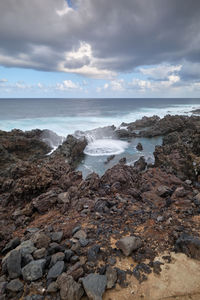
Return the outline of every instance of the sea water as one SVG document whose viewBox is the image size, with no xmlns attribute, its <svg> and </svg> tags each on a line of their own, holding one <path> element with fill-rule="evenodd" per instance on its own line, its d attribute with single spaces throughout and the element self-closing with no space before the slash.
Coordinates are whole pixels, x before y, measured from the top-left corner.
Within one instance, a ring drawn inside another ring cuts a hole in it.
<svg viewBox="0 0 200 300">
<path fill-rule="evenodd" d="M 191 115 L 193 110 L 200 108 L 200 99 L 169 99 L 165 98 L 159 99 L 118 99 L 54 99 L 0 99 L 0 130 L 4 130 L 9 131 L 15 128 L 23 130 L 31 130 L 36 128 L 43 129 L 49 129 L 64 137 L 78 130 L 84 131 L 106 126 L 111 125 L 119 126 L 123 122 L 130 123 L 145 116 L 149 117 L 155 115 L 162 117 L 168 114 Z M 145 139 L 139 140 L 143 145 L 144 150 L 141 152 L 136 151 L 137 139 L 125 140 L 119 140 L 115 138 L 104 138 L 102 136 L 89 141 L 89 143 L 85 151 L 85 155 L 79 166 L 79 170 L 83 172 L 84 176 L 94 171 L 102 175 L 106 169 L 117 163 L 120 158 L 127 157 L 127 163 L 131 164 L 143 154 L 148 161 L 153 161 L 153 153 L 155 146 L 162 143 L 162 138 Z M 107 164 L 104 163 L 109 155 L 115 155 L 115 158 Z"/>
</svg>

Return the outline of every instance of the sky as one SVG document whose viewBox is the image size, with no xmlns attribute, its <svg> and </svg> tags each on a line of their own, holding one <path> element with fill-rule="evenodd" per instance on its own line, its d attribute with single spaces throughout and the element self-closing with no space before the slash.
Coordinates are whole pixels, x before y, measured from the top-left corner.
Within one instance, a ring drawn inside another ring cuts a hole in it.
<svg viewBox="0 0 200 300">
<path fill-rule="evenodd" d="M 108 97 L 143 97 L 200 97 L 200 0 L 194 0 L 67 0 L 0 0 L 0 98 L 31 97 L 97 98 Z"/>
</svg>

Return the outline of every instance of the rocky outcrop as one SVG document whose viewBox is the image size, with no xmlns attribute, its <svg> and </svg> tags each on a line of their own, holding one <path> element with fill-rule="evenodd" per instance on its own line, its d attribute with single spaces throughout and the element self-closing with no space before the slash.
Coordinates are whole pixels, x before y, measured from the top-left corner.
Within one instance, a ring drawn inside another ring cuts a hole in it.
<svg viewBox="0 0 200 300">
<path fill-rule="evenodd" d="M 52 155 L 52 157 L 63 157 L 67 163 L 68 163 L 71 165 L 76 166 L 77 164 L 80 160 L 84 150 L 87 144 L 87 141 L 85 137 L 81 138 L 78 139 L 71 135 L 68 135 L 66 140 L 64 141 L 62 145 L 60 145 Z"/>
<path fill-rule="evenodd" d="M 200 192 L 199 177 L 200 133 L 197 117 L 172 117 L 167 116 L 164 121 L 156 117 L 132 124 L 131 130 L 137 130 L 140 135 L 142 129 L 151 136 L 151 130 L 160 124 L 160 132 L 164 133 L 163 145 L 155 149 L 155 165 L 148 165 L 142 157 L 132 166 L 127 166 L 125 159 L 110 169 L 101 177 L 94 173 L 83 179 L 82 174 L 73 170 L 69 157 L 75 160 L 83 151 L 86 141 L 71 137 L 53 154 L 48 157 L 44 155 L 32 160 L 31 155 L 22 160 L 19 155 L 8 167 L 1 169 L 0 186 L 0 249 L 2 256 L 0 271 L 0 295 L 5 299 L 46 299 L 79 300 L 85 293 L 89 299 L 101 299 L 105 297 L 115 298 L 111 292 L 121 291 L 126 297 L 128 282 L 143 282 L 153 278 L 148 274 L 156 274 L 157 281 L 170 264 L 171 254 L 163 255 L 172 251 L 181 252 L 193 259 L 199 260 L 199 234 Z M 33 131 L 27 139 L 35 137 Z M 157 254 L 162 254 L 162 258 L 156 258 Z M 130 294 L 131 299 L 138 294 Z M 162 264 L 169 264 L 165 269 Z M 155 134 L 159 133 L 157 128 Z"/>
</svg>

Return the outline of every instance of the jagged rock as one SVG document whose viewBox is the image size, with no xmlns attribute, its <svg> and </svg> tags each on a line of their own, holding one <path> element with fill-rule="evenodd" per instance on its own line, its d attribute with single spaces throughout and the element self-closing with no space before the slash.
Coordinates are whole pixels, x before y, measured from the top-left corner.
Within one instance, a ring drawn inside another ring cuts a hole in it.
<svg viewBox="0 0 200 300">
<path fill-rule="evenodd" d="M 53 152 L 52 157 L 61 156 L 65 158 L 69 164 L 76 164 L 77 160 L 79 160 L 81 155 L 82 155 L 85 148 L 87 144 L 87 139 L 86 141 L 85 137 L 78 139 L 71 135 L 68 135 L 66 140 L 64 141 L 62 145 L 61 145 Z"/>
<path fill-rule="evenodd" d="M 63 261 L 65 258 L 65 254 L 62 252 L 58 252 L 54 254 L 53 254 L 51 258 L 50 266 L 52 266 L 58 262 L 56 261 Z"/>
<path fill-rule="evenodd" d="M 64 262 L 62 261 L 57 261 L 50 269 L 47 275 L 47 279 L 55 279 L 63 272 L 64 268 Z"/>
<path fill-rule="evenodd" d="M 92 247 L 88 249 L 87 258 L 88 256 L 88 261 L 96 261 L 98 259 L 98 255 L 100 251 L 100 247 L 99 245 L 96 245 L 92 246 Z"/>
<path fill-rule="evenodd" d="M 60 232 L 53 232 L 51 235 L 51 239 L 53 242 L 57 242 L 60 243 L 62 239 L 63 235 L 63 231 L 58 231 Z"/>
<path fill-rule="evenodd" d="M 171 195 L 173 191 L 168 187 L 166 186 L 161 185 L 163 186 L 159 186 L 157 190 L 158 195 L 161 197 L 166 197 Z"/>
<path fill-rule="evenodd" d="M 145 160 L 144 156 L 140 157 L 134 164 L 134 168 L 138 171 L 140 172 L 145 170 L 145 169 L 147 165 L 146 161 Z"/>
<path fill-rule="evenodd" d="M 2 251 L 2 255 L 3 254 L 9 251 L 14 249 L 15 248 L 20 244 L 20 240 L 19 237 L 16 237 L 14 238 L 10 241 L 9 242 Z"/>
<path fill-rule="evenodd" d="M 62 273 L 57 279 L 57 281 L 56 281 L 60 290 L 60 294 L 61 300 L 80 300 L 84 293 L 84 291 L 81 285 L 82 284 L 77 283 L 72 277 L 73 276 L 69 276 L 65 273 Z"/>
<path fill-rule="evenodd" d="M 113 288 L 117 280 L 117 271 L 111 267 L 109 265 L 106 270 L 107 284 L 107 289 L 109 289 Z"/>
<path fill-rule="evenodd" d="M 41 259 L 39 260 L 33 261 L 26 265 L 22 270 L 23 279 L 26 281 L 34 281 L 40 279 L 43 275 L 43 271 L 46 261 L 45 259 Z"/>
<path fill-rule="evenodd" d="M 58 195 L 58 202 L 62 204 L 69 204 L 70 202 L 70 196 L 68 192 L 63 192 L 59 194 Z"/>
<path fill-rule="evenodd" d="M 22 282 L 18 279 L 14 279 L 12 280 L 7 284 L 6 289 L 11 292 L 14 292 L 15 293 L 23 290 L 23 286 L 24 287 Z"/>
<path fill-rule="evenodd" d="M 132 252 L 136 250 L 142 246 L 142 242 L 140 238 L 138 237 L 132 236 L 128 236 L 119 240 L 116 244 L 117 247 L 123 252 L 125 256 L 129 256 Z"/>
<path fill-rule="evenodd" d="M 138 151 L 142 151 L 143 149 L 143 147 L 141 143 L 139 142 L 136 147 L 136 148 Z"/>
<path fill-rule="evenodd" d="M 64 254 L 65 252 L 65 261 L 69 262 L 70 258 L 74 255 L 74 252 L 73 251 L 69 249 L 70 250 L 65 250 Z"/>
<path fill-rule="evenodd" d="M 14 250 L 16 249 L 12 250 L 6 255 L 2 261 L 3 268 L 5 268 L 8 272 L 10 278 L 13 279 L 14 279 L 20 276 L 21 274 L 21 252 L 18 250 Z"/>
<path fill-rule="evenodd" d="M 200 239 L 197 237 L 196 237 L 183 233 L 177 241 L 176 240 L 175 248 L 177 252 L 182 252 L 186 254 L 188 256 L 192 258 L 200 260 Z"/>
<path fill-rule="evenodd" d="M 81 230 L 77 231 L 73 236 L 73 238 L 79 239 L 83 238 L 86 239 L 87 237 L 87 235 L 85 231 Z"/>
<path fill-rule="evenodd" d="M 84 275 L 84 271 L 80 262 L 78 262 L 76 263 L 67 270 L 67 275 L 69 275 L 73 277 L 74 279 L 75 280 L 76 280 Z"/>
<path fill-rule="evenodd" d="M 47 212 L 48 210 L 54 206 L 57 201 L 57 193 L 53 190 L 51 190 L 47 192 L 42 194 L 37 197 L 33 199 L 32 203 L 34 207 L 35 208 L 36 208 L 38 212 L 42 214 L 43 213 Z"/>
<path fill-rule="evenodd" d="M 46 256 L 46 249 L 44 248 L 40 248 L 42 249 L 36 249 L 38 250 L 34 251 L 33 256 L 36 260 L 39 259 L 40 259 Z"/>
<path fill-rule="evenodd" d="M 38 232 L 34 235 L 33 240 L 34 243 L 38 249 L 43 248 L 48 248 L 49 245 L 51 240 L 50 239 L 47 235 L 43 233 Z"/>
<path fill-rule="evenodd" d="M 58 284 L 54 281 L 50 283 L 47 289 L 47 293 L 56 293 L 58 290 Z"/>
<path fill-rule="evenodd" d="M 38 249 L 35 247 L 34 248 L 34 243 L 30 240 L 29 240 L 22 242 L 16 249 L 17 251 L 18 249 L 21 253 L 23 257 L 28 254 L 31 254 L 36 250 Z"/>
<path fill-rule="evenodd" d="M 90 300 L 102 300 L 102 297 L 105 291 L 107 283 L 107 277 L 104 275 L 93 274 L 89 274 L 88 276 L 82 279 L 83 286 L 86 293 L 89 299 Z"/>
</svg>

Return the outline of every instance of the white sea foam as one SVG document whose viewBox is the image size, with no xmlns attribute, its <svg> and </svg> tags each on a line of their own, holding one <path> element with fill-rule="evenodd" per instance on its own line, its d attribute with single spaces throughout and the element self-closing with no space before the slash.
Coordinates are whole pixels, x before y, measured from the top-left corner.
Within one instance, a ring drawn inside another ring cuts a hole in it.
<svg viewBox="0 0 200 300">
<path fill-rule="evenodd" d="M 124 151 L 128 146 L 128 142 L 118 140 L 110 139 L 98 139 L 100 140 L 95 140 L 91 142 L 87 145 L 84 151 L 85 154 L 92 156 L 98 156 L 113 155 L 117 155 L 123 153 Z"/>
<path fill-rule="evenodd" d="M 128 123 L 133 122 L 145 116 L 149 117 L 154 115 L 158 115 L 159 117 L 163 117 L 168 114 L 173 115 L 177 114 L 180 115 L 192 115 L 191 111 L 195 109 L 199 108 L 199 104 L 188 105 L 182 104 L 184 105 L 172 105 L 165 108 L 142 108 L 138 109 L 126 114 L 115 114 L 108 116 L 86 116 L 82 115 L 61 117 L 48 117 L 36 118 L 16 119 L 8 120 L 4 119 L 0 119 L 0 129 L 2 130 L 9 131 L 15 128 L 23 130 L 31 130 L 36 128 L 43 129 L 48 129 L 53 131 L 59 135 L 65 137 L 69 134 L 73 134 L 75 131 L 80 130 L 85 131 L 100 127 L 112 125 L 119 126 L 123 122 Z"/>
</svg>

